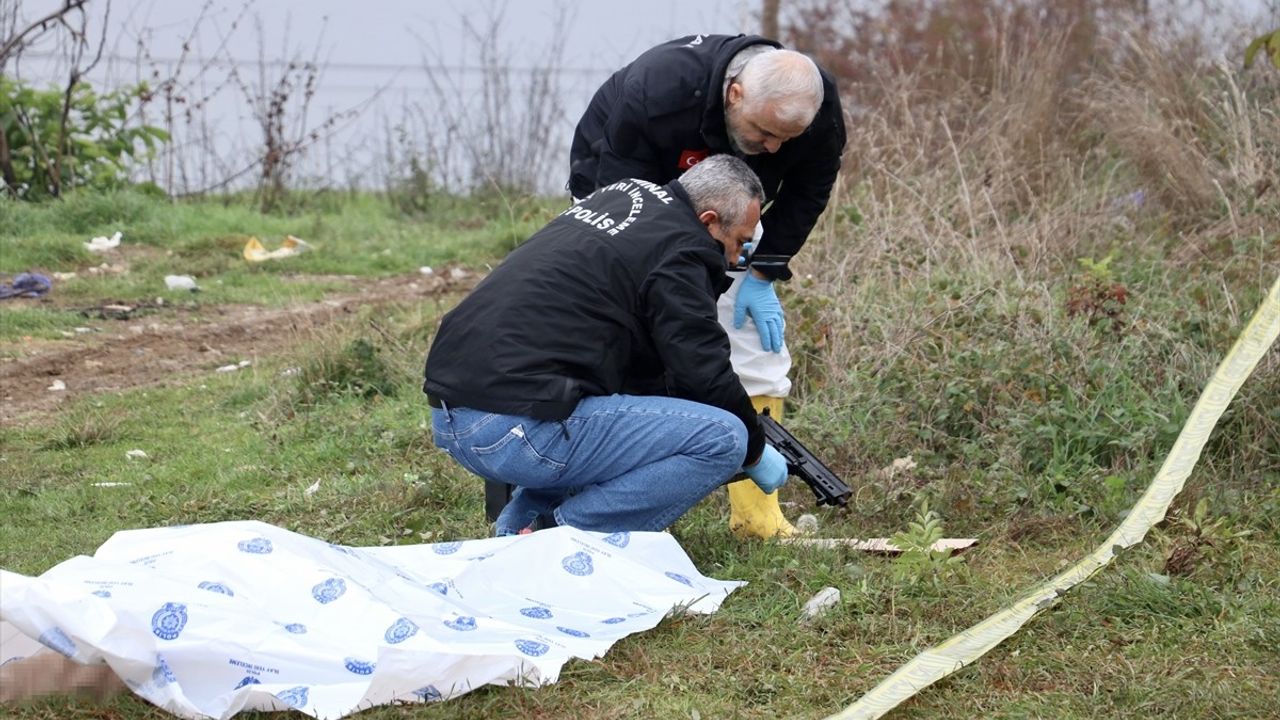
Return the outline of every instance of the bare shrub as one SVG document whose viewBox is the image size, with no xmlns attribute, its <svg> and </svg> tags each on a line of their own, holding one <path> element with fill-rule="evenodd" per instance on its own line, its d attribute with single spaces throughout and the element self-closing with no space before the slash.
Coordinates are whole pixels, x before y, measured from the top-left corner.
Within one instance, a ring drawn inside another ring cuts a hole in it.
<svg viewBox="0 0 1280 720">
<path fill-rule="evenodd" d="M 315 179 L 298 177 L 298 171 L 317 146 L 332 154 L 326 144 L 332 136 L 361 115 L 380 94 L 382 87 L 372 88 L 369 96 L 349 107 L 327 112 L 316 120 L 311 104 L 324 77 L 325 65 L 320 59 L 325 43 L 323 28 L 312 43 L 295 45 L 286 26 L 277 52 L 270 52 L 268 35 L 253 8 L 255 0 L 243 0 L 228 22 L 220 22 L 215 4 L 207 0 L 188 26 L 177 58 L 157 58 L 150 52 L 155 30 L 147 27 L 136 29 L 135 66 L 140 81 L 145 80 L 154 89 L 138 111 L 143 121 L 158 121 L 173 140 L 140 174 L 175 196 L 190 196 L 253 186 L 259 206 L 267 212 L 278 207 L 289 191 L 307 185 Z M 218 115 L 231 102 L 247 106 L 261 134 L 257 143 L 243 139 Z M 258 43 L 258 57 L 250 62 L 231 55 L 231 42 L 251 19 Z M 328 187 L 332 173 L 321 175 L 321 188 Z M 202 46 L 202 38 L 215 37 L 212 47 Z"/>
<path fill-rule="evenodd" d="M 463 56 L 476 59 L 478 78 L 474 86 L 464 81 L 468 68 L 454 69 L 438 56 L 423 57 L 423 69 L 428 78 L 430 101 L 408 105 L 409 119 L 397 126 L 415 142 L 438 185 L 448 191 L 494 190 L 533 193 L 540 190 L 560 152 L 565 121 L 560 82 L 569 23 L 567 7 L 558 5 L 547 45 L 535 52 L 533 66 L 519 70 L 516 49 L 499 42 L 503 32 L 505 4 L 489 3 L 478 19 L 462 16 L 462 28 L 468 44 Z M 528 57 L 531 49 L 521 48 L 519 57 Z M 424 48 L 433 44 L 420 37 Z"/>
<path fill-rule="evenodd" d="M 137 80 L 150 82 L 153 91 L 137 112 L 145 124 L 154 116 L 173 141 L 157 156 L 146 164 L 143 177 L 174 195 L 200 194 L 209 190 L 226 188 L 252 169 L 224 137 L 219 136 L 208 114 L 209 105 L 232 86 L 232 77 L 220 69 L 233 66 L 228 50 L 228 44 L 248 15 L 252 0 L 245 0 L 226 27 L 219 27 L 211 14 L 212 0 L 207 0 L 193 19 L 183 39 L 178 57 L 171 61 L 159 61 L 151 52 L 154 30 L 150 28 L 139 29 L 134 47 Z M 220 41 L 202 57 L 197 57 L 198 38 L 209 24 Z"/>
<path fill-rule="evenodd" d="M 285 197 L 294 167 L 305 150 L 325 137 L 343 120 L 351 116 L 354 111 L 332 114 L 314 126 L 310 124 L 311 103 L 322 75 L 322 66 L 319 57 L 324 41 L 323 29 L 313 47 L 309 59 L 290 44 L 289 30 L 286 25 L 279 57 L 289 59 L 281 61 L 268 60 L 267 41 L 259 16 L 254 16 L 259 48 L 256 77 L 248 78 L 234 65 L 230 75 L 241 91 L 262 133 L 261 144 L 256 162 L 258 172 L 257 195 L 262 212 L 274 211 Z"/>
</svg>

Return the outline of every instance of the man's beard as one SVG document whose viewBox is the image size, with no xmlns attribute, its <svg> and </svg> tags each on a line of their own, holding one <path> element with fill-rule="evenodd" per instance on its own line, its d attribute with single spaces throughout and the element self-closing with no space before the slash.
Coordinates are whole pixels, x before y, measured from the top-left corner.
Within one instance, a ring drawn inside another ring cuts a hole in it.
<svg viewBox="0 0 1280 720">
<path fill-rule="evenodd" d="M 737 155 L 753 155 L 765 153 L 767 149 L 763 144 L 758 143 L 754 143 L 741 139 L 733 129 L 729 127 L 727 132 L 731 146 Z"/>
</svg>

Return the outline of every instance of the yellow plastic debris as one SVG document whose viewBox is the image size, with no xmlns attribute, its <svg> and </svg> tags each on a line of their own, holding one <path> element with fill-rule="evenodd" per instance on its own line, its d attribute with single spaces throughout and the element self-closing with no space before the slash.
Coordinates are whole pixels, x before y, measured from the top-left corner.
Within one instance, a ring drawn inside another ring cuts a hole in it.
<svg viewBox="0 0 1280 720">
<path fill-rule="evenodd" d="M 251 237 L 243 249 L 243 258 L 250 262 L 260 262 L 279 259 L 294 256 L 311 249 L 310 244 L 289 234 L 283 242 L 280 248 L 269 252 L 257 237 Z"/>
</svg>

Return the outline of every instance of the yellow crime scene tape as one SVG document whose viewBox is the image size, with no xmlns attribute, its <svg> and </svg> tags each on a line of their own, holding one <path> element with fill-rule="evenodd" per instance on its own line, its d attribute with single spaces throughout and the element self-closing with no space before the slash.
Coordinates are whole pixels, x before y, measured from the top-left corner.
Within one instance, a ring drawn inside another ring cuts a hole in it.
<svg viewBox="0 0 1280 720">
<path fill-rule="evenodd" d="M 1015 632 L 1039 611 L 1054 604 L 1058 598 L 1108 564 L 1119 551 L 1141 542 L 1148 531 L 1165 516 L 1168 506 L 1182 488 L 1224 410 L 1280 333 L 1280 279 L 1276 281 L 1250 322 L 1211 378 L 1155 478 L 1118 528 L 1093 552 L 1074 565 L 1026 594 L 1012 605 L 916 656 L 847 708 L 831 716 L 827 720 L 876 719 L 931 684 L 973 662 Z"/>
</svg>

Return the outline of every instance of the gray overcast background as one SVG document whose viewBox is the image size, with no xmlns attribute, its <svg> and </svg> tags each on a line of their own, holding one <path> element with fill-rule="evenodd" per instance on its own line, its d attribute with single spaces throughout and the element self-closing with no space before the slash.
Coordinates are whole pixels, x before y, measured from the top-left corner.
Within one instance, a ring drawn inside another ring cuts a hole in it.
<svg viewBox="0 0 1280 720">
<path fill-rule="evenodd" d="M 564 44 L 554 75 L 560 105 L 559 130 L 551 134 L 552 169 L 538 183 L 543 190 L 560 189 L 567 171 L 567 148 L 574 122 L 599 84 L 613 71 L 655 43 L 690 33 L 757 31 L 753 17 L 759 0 L 646 0 L 642 2 L 551 0 L 472 1 L 414 0 L 253 0 L 246 2 L 222 0 L 113 0 L 107 22 L 106 58 L 90 77 L 97 84 L 111 86 L 143 80 L 155 69 L 171 75 L 186 39 L 204 10 L 182 71 L 187 79 L 196 74 L 202 58 L 234 59 L 249 84 L 259 80 L 259 57 L 272 61 L 318 58 L 323 71 L 307 117 L 312 128 L 334 113 L 359 107 L 359 117 L 346 118 L 306 155 L 296 179 L 314 185 L 378 187 L 386 176 L 388 129 L 407 122 L 420 145 L 443 135 L 421 119 L 440 103 L 424 65 L 436 66 L 458 107 L 477 107 L 463 116 L 473 118 L 482 100 L 479 43 L 472 29 L 484 33 L 501 16 L 496 50 L 512 68 L 510 94 L 523 107 L 530 68 L 544 62 L 554 37 Z M 190 96 L 211 95 L 201 128 L 174 138 L 188 152 L 186 178 L 162 177 L 174 192 L 199 190 L 250 159 L 262 136 L 243 92 L 231 83 L 219 88 L 229 69 L 223 61 L 206 69 L 203 81 L 190 86 Z M 32 83 L 59 82 L 63 76 L 57 43 L 45 41 L 30 49 L 20 65 L 8 71 Z M 56 0 L 0 0 L 17 3 L 21 16 L 34 19 L 57 5 Z M 101 31 L 105 0 L 91 0 L 88 7 L 96 33 Z M 198 146 L 213 146 L 212 158 L 194 159 Z M 149 49 L 150 62 L 138 62 L 140 43 Z M 465 176 L 464 160 L 456 159 L 455 172 Z M 252 181 L 252 171 L 239 184 Z"/>
<path fill-rule="evenodd" d="M 208 99 L 203 108 L 175 124 L 170 154 L 154 163 L 144 174 L 175 194 L 222 187 L 249 187 L 256 181 L 253 160 L 261 154 L 263 135 L 243 86 L 259 96 L 291 59 L 317 59 L 322 70 L 306 119 L 306 131 L 314 130 L 330 117 L 341 116 L 298 160 L 290 182 L 311 187 L 381 187 L 407 172 L 407 159 L 417 153 L 449 189 L 464 190 L 477 185 L 476 176 L 501 163 L 532 168 L 533 184 L 543 191 L 560 191 L 567 174 L 567 149 L 573 126 L 595 89 L 610 73 L 655 43 L 687 34 L 755 32 L 760 0 L 471 0 L 112 0 L 106 28 L 106 58 L 90 77 L 97 85 L 109 87 L 178 73 L 184 95 Z M 1241 18 L 1268 18 L 1273 25 L 1280 10 L 1278 0 L 1225 0 L 1200 6 L 1212 8 L 1202 26 L 1239 25 Z M 58 44 L 47 40 L 30 49 L 19 65 L 7 69 L 22 79 L 43 84 L 64 79 Z M 510 105 L 488 115 L 500 117 L 496 132 L 483 126 L 485 66 L 507 63 Z M 556 111 L 527 109 L 535 67 L 545 62 L 554 39 L 564 43 L 551 78 L 551 93 Z M 0 0 L 0 9 L 16 7 L 24 18 L 37 18 L 58 4 L 57 0 Z M 551 122 L 543 141 L 527 142 L 530 112 Z M 101 34 L 107 0 L 91 0 L 88 7 L 95 39 Z M 494 29 L 496 59 L 482 57 L 477 34 Z M 146 120 L 159 125 L 159 103 L 151 103 Z M 189 50 L 181 69 L 176 62 L 189 35 Z M 295 108 L 290 133 L 300 136 Z M 138 60 L 143 45 L 150 59 Z M 227 79 L 234 67 L 241 80 Z"/>
</svg>

